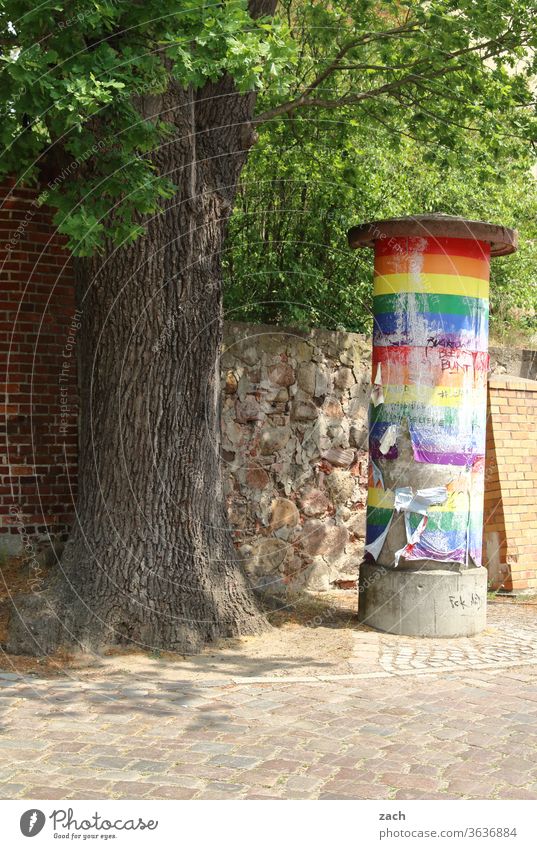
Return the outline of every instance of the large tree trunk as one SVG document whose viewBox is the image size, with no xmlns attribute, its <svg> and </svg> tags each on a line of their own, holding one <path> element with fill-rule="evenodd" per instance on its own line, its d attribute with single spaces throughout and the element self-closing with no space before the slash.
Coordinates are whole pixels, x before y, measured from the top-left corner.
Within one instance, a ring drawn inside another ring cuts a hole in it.
<svg viewBox="0 0 537 849">
<path fill-rule="evenodd" d="M 225 512 L 219 460 L 219 349 L 222 325 L 220 254 L 239 176 L 253 137 L 250 122 L 254 98 L 236 95 L 229 79 L 196 94 L 173 86 L 164 97 L 142 103 L 145 114 L 159 113 L 175 125 L 175 137 L 165 143 L 154 157 L 159 172 L 168 174 L 180 190 L 147 225 L 147 235 L 129 246 L 108 249 L 104 257 L 77 260 L 77 305 L 83 321 L 77 342 L 81 401 L 79 462 L 80 480 L 76 521 L 62 561 L 63 576 L 44 595 L 48 613 L 38 615 L 35 599 L 27 614 L 32 617 L 33 638 L 24 635 L 20 620 L 14 622 L 10 643 L 31 651 L 49 651 L 57 641 L 74 641 L 91 648 L 125 641 L 153 648 L 192 652 L 219 636 L 255 633 L 265 626 L 236 557 Z"/>
</svg>

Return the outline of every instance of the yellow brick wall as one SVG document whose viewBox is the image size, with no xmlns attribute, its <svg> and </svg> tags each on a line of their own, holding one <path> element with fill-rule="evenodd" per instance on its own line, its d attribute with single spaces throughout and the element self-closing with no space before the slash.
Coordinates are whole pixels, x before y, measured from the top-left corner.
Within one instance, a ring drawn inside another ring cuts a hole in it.
<svg viewBox="0 0 537 849">
<path fill-rule="evenodd" d="M 487 451 L 485 477 L 484 531 L 483 561 L 489 571 L 489 581 L 492 589 L 521 590 L 537 589 L 537 381 L 507 376 L 494 376 L 489 379 L 487 434 Z"/>
</svg>

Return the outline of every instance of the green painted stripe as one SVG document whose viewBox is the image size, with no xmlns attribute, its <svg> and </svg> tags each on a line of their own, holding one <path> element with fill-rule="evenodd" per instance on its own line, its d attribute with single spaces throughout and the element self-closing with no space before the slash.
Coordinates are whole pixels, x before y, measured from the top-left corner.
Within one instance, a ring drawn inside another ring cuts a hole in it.
<svg viewBox="0 0 537 849">
<path fill-rule="evenodd" d="M 397 293 L 393 294 L 378 295 L 373 298 L 373 314 L 380 314 L 397 312 L 410 306 L 419 312 L 472 315 L 476 312 L 488 312 L 488 299 L 470 297 L 466 296 L 423 293 Z"/>
<path fill-rule="evenodd" d="M 393 512 L 392 509 L 367 507 L 366 519 L 368 524 L 383 526 L 386 526 L 390 520 Z"/>
<path fill-rule="evenodd" d="M 434 407 L 434 417 L 431 413 L 430 405 L 423 404 L 381 404 L 376 407 L 372 404 L 369 405 L 371 426 L 377 422 L 400 423 L 405 417 L 416 426 L 429 426 L 437 428 L 445 427 L 450 428 L 459 427 L 460 407 Z M 482 427 L 482 414 L 480 410 L 475 413 L 473 420 L 476 427 Z"/>
<path fill-rule="evenodd" d="M 463 530 L 467 527 L 468 521 L 468 514 L 465 512 L 435 512 L 433 510 L 429 512 L 429 518 L 427 526 L 427 530 L 440 530 L 444 531 Z M 367 523 L 380 526 L 386 526 L 390 520 L 392 513 L 391 509 L 381 508 L 375 508 L 367 507 Z M 413 531 L 419 524 L 422 517 L 418 514 L 410 514 L 410 525 Z M 472 514 L 472 525 L 477 526 L 482 523 L 482 513 L 477 511 Z"/>
<path fill-rule="evenodd" d="M 468 514 L 465 512 L 434 512 L 433 508 L 429 512 L 427 528 L 428 531 L 435 530 L 449 531 L 460 530 L 465 530 L 468 525 Z M 417 514 L 411 514 L 410 519 L 410 525 L 413 531 L 418 527 L 422 517 Z M 475 520 L 482 521 L 482 514 L 476 515 Z"/>
</svg>

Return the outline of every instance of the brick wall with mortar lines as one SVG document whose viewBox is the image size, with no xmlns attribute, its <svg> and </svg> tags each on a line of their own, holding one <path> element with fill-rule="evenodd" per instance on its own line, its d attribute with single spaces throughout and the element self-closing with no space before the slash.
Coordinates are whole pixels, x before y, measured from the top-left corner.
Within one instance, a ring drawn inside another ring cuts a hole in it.
<svg viewBox="0 0 537 849">
<path fill-rule="evenodd" d="M 491 588 L 511 591 L 537 590 L 537 381 L 507 376 L 492 376 L 489 381 L 489 410 L 487 434 L 487 457 L 485 499 L 484 555 L 488 570 Z"/>
<path fill-rule="evenodd" d="M 0 523 L 3 550 L 17 550 L 27 535 L 46 539 L 49 533 L 60 536 L 66 533 L 72 518 L 77 468 L 76 402 L 76 370 L 73 362 L 73 351 L 66 351 L 74 310 L 73 280 L 70 257 L 51 223 L 52 210 L 38 204 L 36 191 L 4 185 L 0 190 L 0 249 L 1 371 L 4 396 L 0 411 L 3 445 L 0 455 Z M 61 409 L 61 400 L 67 400 L 71 408 L 67 420 Z"/>
</svg>

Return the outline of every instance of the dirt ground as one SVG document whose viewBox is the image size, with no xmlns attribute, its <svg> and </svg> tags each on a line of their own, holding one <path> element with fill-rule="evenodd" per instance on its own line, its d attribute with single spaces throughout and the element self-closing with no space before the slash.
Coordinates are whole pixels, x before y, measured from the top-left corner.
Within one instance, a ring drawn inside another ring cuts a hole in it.
<svg viewBox="0 0 537 849">
<path fill-rule="evenodd" d="M 304 594 L 266 600 L 267 616 L 273 628 L 255 637 L 223 640 L 206 648 L 199 656 L 187 657 L 169 652 L 152 652 L 140 649 L 115 649 L 103 655 L 74 654 L 63 651 L 41 658 L 18 656 L 0 650 L 0 670 L 29 676 L 52 677 L 66 675 L 87 680 L 128 673 L 145 678 L 222 681 L 229 680 L 278 679 L 366 675 L 379 676 L 400 668 L 406 670 L 466 663 L 470 666 L 494 662 L 526 660 L 537 655 L 537 635 L 533 626 L 537 618 L 537 600 L 489 599 L 488 627 L 480 636 L 453 640 L 430 640 L 381 634 L 358 622 L 356 589 L 317 594 Z M 3 579 L 0 589 L 0 646 L 5 637 L 8 596 L 28 590 L 24 571 L 15 559 L 3 569 Z"/>
</svg>

